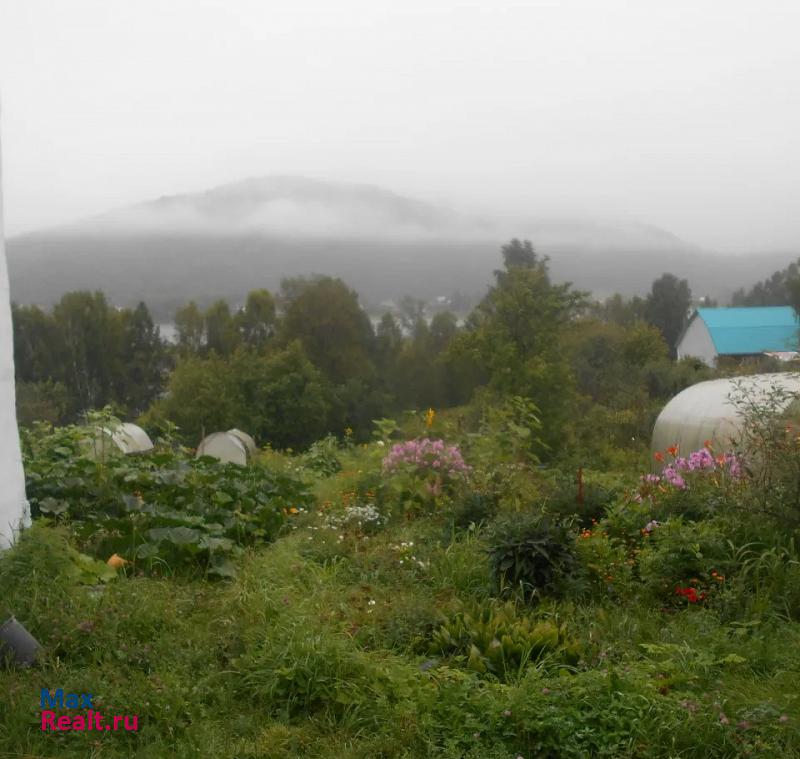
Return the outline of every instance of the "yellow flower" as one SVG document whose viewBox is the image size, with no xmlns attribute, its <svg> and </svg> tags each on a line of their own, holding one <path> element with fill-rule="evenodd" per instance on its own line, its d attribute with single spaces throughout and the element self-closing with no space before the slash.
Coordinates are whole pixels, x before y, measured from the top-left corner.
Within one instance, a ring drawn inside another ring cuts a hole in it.
<svg viewBox="0 0 800 759">
<path fill-rule="evenodd" d="M 427 428 L 431 428 L 433 424 L 436 413 L 432 408 L 429 408 L 425 415 L 425 421 Z"/>
</svg>

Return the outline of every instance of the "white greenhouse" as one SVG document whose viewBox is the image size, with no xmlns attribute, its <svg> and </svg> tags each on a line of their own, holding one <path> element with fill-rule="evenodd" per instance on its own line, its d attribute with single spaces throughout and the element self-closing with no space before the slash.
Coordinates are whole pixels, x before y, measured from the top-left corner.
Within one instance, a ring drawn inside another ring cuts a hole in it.
<svg viewBox="0 0 800 759">
<path fill-rule="evenodd" d="M 235 428 L 228 430 L 228 434 L 237 438 L 245 447 L 248 453 L 249 457 L 254 457 L 258 450 L 254 439 L 249 434 Z"/>
<path fill-rule="evenodd" d="M 702 447 L 708 439 L 717 451 L 731 450 L 741 437 L 744 421 L 741 405 L 734 404 L 731 399 L 746 398 L 748 402 L 763 402 L 771 397 L 777 399 L 778 412 L 786 412 L 793 402 L 800 399 L 800 373 L 776 373 L 701 382 L 682 391 L 669 401 L 656 420 L 651 445 L 652 452 L 665 451 L 669 446 L 678 445 L 683 456 Z"/>
<path fill-rule="evenodd" d="M 93 454 L 99 458 L 104 458 L 109 455 L 113 455 L 118 453 L 131 454 L 143 453 L 153 449 L 153 444 L 146 432 L 140 427 L 132 423 L 122 423 L 114 429 L 105 427 L 99 428 L 92 444 Z"/>
<path fill-rule="evenodd" d="M 233 463 L 244 467 L 257 451 L 255 443 L 251 436 L 236 429 L 227 431 L 211 433 L 204 438 L 198 446 L 196 457 L 208 456 L 216 459 L 223 463 Z"/>
</svg>

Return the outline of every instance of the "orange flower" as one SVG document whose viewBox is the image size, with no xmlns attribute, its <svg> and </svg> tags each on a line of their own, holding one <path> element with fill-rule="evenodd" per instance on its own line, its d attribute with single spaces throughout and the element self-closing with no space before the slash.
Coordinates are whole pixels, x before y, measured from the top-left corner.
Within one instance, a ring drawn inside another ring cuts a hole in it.
<svg viewBox="0 0 800 759">
<path fill-rule="evenodd" d="M 667 452 L 673 457 L 677 456 L 679 450 L 679 446 L 676 444 L 667 448 Z"/>
<path fill-rule="evenodd" d="M 654 459 L 659 462 L 663 462 L 664 460 L 664 454 L 659 451 L 654 454 Z"/>
<path fill-rule="evenodd" d="M 709 450 L 713 450 L 713 446 L 711 440 L 708 439 L 704 441 L 704 447 Z"/>
</svg>

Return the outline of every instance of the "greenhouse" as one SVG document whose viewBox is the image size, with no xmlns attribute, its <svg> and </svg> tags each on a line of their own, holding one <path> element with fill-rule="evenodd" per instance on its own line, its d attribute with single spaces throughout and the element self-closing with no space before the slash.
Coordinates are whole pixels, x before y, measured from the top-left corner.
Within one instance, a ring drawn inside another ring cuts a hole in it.
<svg viewBox="0 0 800 759">
<path fill-rule="evenodd" d="M 248 453 L 249 457 L 255 456 L 258 450 L 254 438 L 247 433 L 235 428 L 233 428 L 227 431 L 227 434 L 234 436 L 244 445 Z"/>
<path fill-rule="evenodd" d="M 235 429 L 224 432 L 215 432 L 206 436 L 198 446 L 196 457 L 208 456 L 216 459 L 224 463 L 233 463 L 244 467 L 257 449 L 251 436 Z"/>
<path fill-rule="evenodd" d="M 705 381 L 685 389 L 669 401 L 656 420 L 651 445 L 652 452 L 664 451 L 671 446 L 677 446 L 684 455 L 704 447 L 706 441 L 710 441 L 715 449 L 722 451 L 735 448 L 741 436 L 744 423 L 744 405 L 773 401 L 777 411 L 785 413 L 796 399 L 800 398 L 800 373 L 781 373 Z"/>
<path fill-rule="evenodd" d="M 100 428 L 92 444 L 94 454 L 101 458 L 105 456 L 119 452 L 126 454 L 134 454 L 147 452 L 154 447 L 147 433 L 140 427 L 132 423 L 122 423 L 114 429 L 104 427 Z"/>
</svg>

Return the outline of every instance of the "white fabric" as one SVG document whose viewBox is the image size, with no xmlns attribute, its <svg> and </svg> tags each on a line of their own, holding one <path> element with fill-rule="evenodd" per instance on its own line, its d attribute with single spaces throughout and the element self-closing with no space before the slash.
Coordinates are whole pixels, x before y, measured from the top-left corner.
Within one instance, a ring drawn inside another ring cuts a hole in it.
<svg viewBox="0 0 800 759">
<path fill-rule="evenodd" d="M 13 338 L 10 307 L 8 279 L 3 230 L 2 199 L 2 159 L 0 155 L 0 550 L 11 546 L 20 527 L 30 524 L 29 507 L 25 496 L 24 479 L 19 438 L 16 418 L 13 351 Z"/>
</svg>

